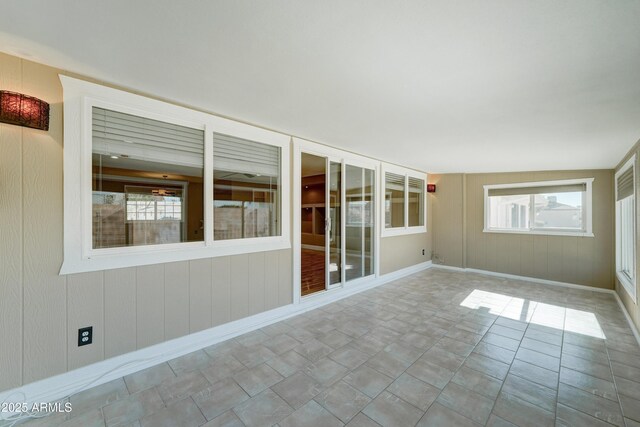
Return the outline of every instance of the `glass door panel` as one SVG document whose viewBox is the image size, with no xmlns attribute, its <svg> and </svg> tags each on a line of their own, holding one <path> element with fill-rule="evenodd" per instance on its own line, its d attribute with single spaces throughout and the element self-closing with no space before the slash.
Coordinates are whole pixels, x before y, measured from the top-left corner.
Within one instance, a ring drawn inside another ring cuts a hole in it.
<svg viewBox="0 0 640 427">
<path fill-rule="evenodd" d="M 301 295 L 306 296 L 326 289 L 327 264 L 326 259 L 326 201 L 327 193 L 326 189 L 327 183 L 326 158 L 305 153 L 302 153 L 301 162 L 301 186 L 299 190 L 301 194 L 301 237 Z"/>
<path fill-rule="evenodd" d="M 345 180 L 346 196 L 346 223 L 345 232 L 346 254 L 345 273 L 347 281 L 367 276 L 374 273 L 373 247 L 375 234 L 374 229 L 375 222 L 374 211 L 375 171 L 352 165 L 346 165 L 346 176 Z"/>
<path fill-rule="evenodd" d="M 375 171 L 370 169 L 363 169 L 363 178 L 364 183 L 363 187 L 364 233 L 364 276 L 368 276 L 375 273 L 374 266 L 374 253 L 375 231 Z"/>
<path fill-rule="evenodd" d="M 341 234 L 341 204 L 342 172 L 342 167 L 341 163 L 331 161 L 330 164 L 329 189 L 328 194 L 329 199 L 328 202 L 329 207 L 328 224 L 329 270 L 329 286 L 342 283 L 342 254 L 341 247 L 342 243 Z"/>
</svg>

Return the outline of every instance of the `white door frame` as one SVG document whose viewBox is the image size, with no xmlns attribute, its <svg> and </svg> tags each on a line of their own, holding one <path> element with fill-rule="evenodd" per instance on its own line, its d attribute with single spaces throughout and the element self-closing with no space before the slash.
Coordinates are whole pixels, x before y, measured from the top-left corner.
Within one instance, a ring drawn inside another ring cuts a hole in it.
<svg viewBox="0 0 640 427">
<path fill-rule="evenodd" d="M 346 276 L 344 268 L 346 259 L 346 250 L 341 250 L 341 260 L 342 266 L 341 283 L 333 286 L 325 291 L 302 297 L 301 292 L 301 212 L 302 204 L 300 190 L 302 184 L 301 167 L 301 156 L 303 152 L 309 154 L 315 155 L 329 159 L 327 165 L 332 161 L 341 163 L 341 187 L 345 187 L 346 168 L 347 164 L 373 170 L 375 171 L 374 183 L 379 182 L 380 162 L 369 158 L 298 138 L 293 138 L 293 193 L 292 197 L 293 219 L 293 303 L 298 304 L 303 300 L 331 292 L 340 292 L 351 285 L 375 279 L 379 276 L 380 219 L 379 188 L 375 186 L 375 194 L 373 200 L 375 221 L 373 230 L 376 235 L 373 244 L 374 274 L 369 276 L 353 280 L 346 284 Z M 346 191 L 341 191 L 341 231 L 342 247 L 345 243 L 346 213 Z M 327 216 L 331 210 L 326 209 Z M 328 235 L 325 241 L 325 246 L 328 239 Z M 327 173 L 331 173 L 328 168 Z M 326 279 L 326 284 L 330 283 Z"/>
</svg>

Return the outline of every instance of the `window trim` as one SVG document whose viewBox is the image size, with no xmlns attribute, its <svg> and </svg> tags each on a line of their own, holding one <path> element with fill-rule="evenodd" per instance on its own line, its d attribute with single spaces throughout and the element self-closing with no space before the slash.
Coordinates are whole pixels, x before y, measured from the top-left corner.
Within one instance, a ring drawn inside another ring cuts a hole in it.
<svg viewBox="0 0 640 427">
<path fill-rule="evenodd" d="M 423 233 L 427 232 L 427 210 L 428 206 L 427 195 L 427 190 L 428 174 L 414 170 L 394 165 L 383 163 L 381 167 L 380 180 L 379 197 L 381 206 L 380 231 L 381 238 L 396 236 Z M 398 227 L 386 228 L 385 204 L 386 196 L 386 172 L 404 176 L 404 227 Z M 423 225 L 419 226 L 409 226 L 409 177 L 417 178 L 423 181 Z"/>
<path fill-rule="evenodd" d="M 615 173 L 614 180 L 615 223 L 615 261 L 616 277 L 624 289 L 632 299 L 634 303 L 637 303 L 637 267 L 636 263 L 637 249 L 637 203 L 635 199 L 636 195 L 636 156 L 635 154 Z M 631 278 L 620 270 L 620 258 L 621 254 L 618 248 L 621 239 L 619 218 L 620 210 L 620 203 L 625 199 L 618 201 L 617 196 L 618 190 L 617 181 L 619 176 L 631 168 L 633 172 L 633 186 L 634 190 L 632 196 L 628 196 L 633 198 L 632 204 L 634 212 L 633 215 L 633 240 L 633 269 L 634 277 Z"/>
<path fill-rule="evenodd" d="M 61 75 L 59 75 L 63 88 L 64 130 L 63 170 L 64 182 L 64 258 L 60 274 L 67 274 L 164 263 L 171 262 L 291 248 L 290 231 L 290 136 L 146 97 Z M 204 241 L 125 247 L 93 249 L 91 225 L 92 133 L 91 119 L 93 105 L 104 108 L 202 130 L 205 131 L 203 188 L 204 194 Z M 228 134 L 281 148 L 280 179 L 280 236 L 213 241 L 213 132 Z"/>
<path fill-rule="evenodd" d="M 592 199 L 592 185 L 595 178 L 582 178 L 574 179 L 530 182 L 484 185 L 484 222 L 483 233 L 516 234 L 565 236 L 594 237 L 592 215 L 593 210 Z M 536 229 L 507 229 L 493 228 L 489 226 L 489 190 L 494 189 L 524 188 L 563 185 L 570 185 L 573 184 L 586 184 L 586 189 L 584 197 L 585 212 L 584 210 L 584 230 L 556 229 L 544 229 L 540 228 Z"/>
</svg>

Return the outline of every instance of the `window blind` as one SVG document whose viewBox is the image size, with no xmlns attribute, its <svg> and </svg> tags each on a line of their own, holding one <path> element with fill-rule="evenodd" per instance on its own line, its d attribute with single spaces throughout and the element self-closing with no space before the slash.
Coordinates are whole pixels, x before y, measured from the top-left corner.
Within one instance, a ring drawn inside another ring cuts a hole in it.
<svg viewBox="0 0 640 427">
<path fill-rule="evenodd" d="M 99 154 L 125 156 L 134 159 L 202 168 L 204 167 L 204 131 L 174 124 L 105 109 L 94 106 L 92 112 L 92 124 L 93 152 Z"/>
<path fill-rule="evenodd" d="M 424 189 L 424 180 L 417 178 L 413 177 L 409 177 L 408 180 L 409 188 L 409 192 L 414 193 L 423 193 Z"/>
<path fill-rule="evenodd" d="M 257 174 L 276 177 L 280 175 L 280 147 L 269 145 L 218 133 L 214 133 L 213 143 L 214 145 L 214 170 L 220 170 L 239 173 L 257 175 Z"/>
<path fill-rule="evenodd" d="M 390 190 L 405 191 L 405 176 L 389 172 L 385 172 L 385 189 Z"/>
<path fill-rule="evenodd" d="M 622 200 L 634 194 L 634 180 L 633 167 L 629 167 L 628 169 L 618 176 L 616 180 L 617 196 L 617 201 Z"/>
<path fill-rule="evenodd" d="M 489 189 L 488 192 L 489 197 L 496 196 L 522 195 L 539 194 L 559 193 L 568 192 L 586 192 L 586 183 L 578 183 L 576 184 L 554 185 L 544 186 L 528 187 L 506 188 L 501 188 Z"/>
</svg>

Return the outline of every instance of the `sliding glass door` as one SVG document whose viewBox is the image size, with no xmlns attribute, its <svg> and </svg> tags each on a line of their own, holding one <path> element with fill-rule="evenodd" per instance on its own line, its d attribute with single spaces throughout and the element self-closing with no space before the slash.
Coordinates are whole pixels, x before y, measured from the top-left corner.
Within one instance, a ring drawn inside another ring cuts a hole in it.
<svg viewBox="0 0 640 427">
<path fill-rule="evenodd" d="M 337 157 L 315 153 L 300 152 L 300 165 L 300 262 L 300 271 L 301 297 L 343 285 L 351 281 L 375 274 L 375 170 Z"/>
</svg>

